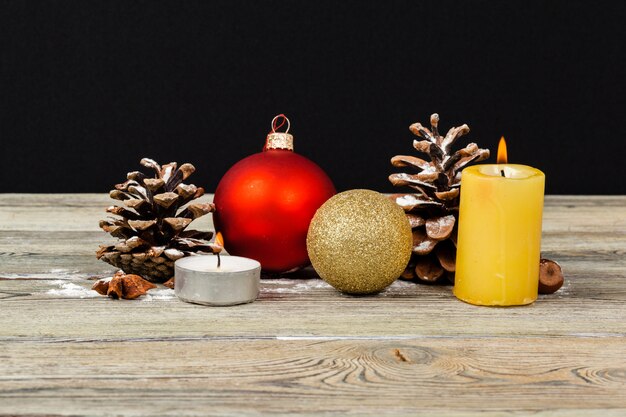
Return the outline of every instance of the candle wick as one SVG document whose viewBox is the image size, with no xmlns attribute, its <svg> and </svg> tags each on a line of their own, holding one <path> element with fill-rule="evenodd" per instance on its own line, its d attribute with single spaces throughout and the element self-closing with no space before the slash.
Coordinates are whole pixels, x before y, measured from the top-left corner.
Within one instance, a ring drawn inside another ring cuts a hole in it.
<svg viewBox="0 0 626 417">
<path fill-rule="evenodd" d="M 503 177 L 507 177 L 505 175 L 505 173 L 503 169 L 499 172 L 501 172 L 501 176 Z"/>
<path fill-rule="evenodd" d="M 221 259 L 219 251 L 217 254 L 217 268 L 220 268 L 221 264 Z"/>
</svg>

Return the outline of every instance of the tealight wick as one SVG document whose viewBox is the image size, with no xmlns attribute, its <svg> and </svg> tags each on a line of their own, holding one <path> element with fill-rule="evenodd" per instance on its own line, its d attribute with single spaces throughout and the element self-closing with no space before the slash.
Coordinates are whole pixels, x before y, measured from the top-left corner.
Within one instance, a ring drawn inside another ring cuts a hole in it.
<svg viewBox="0 0 626 417">
<path fill-rule="evenodd" d="M 218 245 L 217 250 L 213 252 L 217 255 L 217 268 L 220 268 L 221 264 L 221 260 L 220 253 L 224 246 L 224 241 L 223 236 L 221 232 L 217 232 L 216 235 L 215 240 L 215 244 Z"/>
<path fill-rule="evenodd" d="M 502 169 L 500 170 L 501 174 L 502 177 L 506 177 L 505 174 L 504 170 Z"/>
</svg>

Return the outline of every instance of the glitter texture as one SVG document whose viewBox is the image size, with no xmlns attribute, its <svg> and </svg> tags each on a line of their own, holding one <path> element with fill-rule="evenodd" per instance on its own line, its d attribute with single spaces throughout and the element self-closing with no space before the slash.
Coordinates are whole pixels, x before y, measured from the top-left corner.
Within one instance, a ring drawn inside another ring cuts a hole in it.
<svg viewBox="0 0 626 417">
<path fill-rule="evenodd" d="M 307 239 L 307 249 L 313 266 L 321 278 L 340 291 L 352 294 L 366 294 L 379 292 L 391 284 L 404 270 L 410 258 L 412 247 L 412 234 L 410 225 L 402 209 L 392 201 L 377 192 L 359 189 L 343 192 L 329 199 L 316 213 L 310 224 Z"/>
<path fill-rule="evenodd" d="M 273 132 L 267 135 L 265 150 L 266 149 L 284 149 L 294 151 L 293 141 L 293 137 L 291 134 L 278 132 Z"/>
</svg>

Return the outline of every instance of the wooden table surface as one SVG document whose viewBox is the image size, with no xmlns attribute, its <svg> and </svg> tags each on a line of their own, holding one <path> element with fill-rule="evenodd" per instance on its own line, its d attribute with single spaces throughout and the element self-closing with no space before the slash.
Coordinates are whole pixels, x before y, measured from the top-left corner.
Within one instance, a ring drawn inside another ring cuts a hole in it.
<svg viewBox="0 0 626 417">
<path fill-rule="evenodd" d="M 550 196 L 545 199 L 543 255 L 562 263 L 567 284 L 556 294 L 541 297 L 531 306 L 512 308 L 483 308 L 461 303 L 452 296 L 450 287 L 420 285 L 398 281 L 382 294 L 365 298 L 342 295 L 317 278 L 310 268 L 287 279 L 262 280 L 260 298 L 252 304 L 216 309 L 184 303 L 173 297 L 173 290 L 160 287 L 138 301 L 112 300 L 89 291 L 94 276 L 109 276 L 114 269 L 93 256 L 99 244 L 110 240 L 96 225 L 110 202 L 107 195 L 0 195 L 0 415 L 269 415 L 273 414 L 334 415 L 473 415 L 482 410 L 486 416 L 516 415 L 626 415 L 626 197 Z M 212 228 L 209 218 L 199 221 L 198 228 Z"/>
</svg>

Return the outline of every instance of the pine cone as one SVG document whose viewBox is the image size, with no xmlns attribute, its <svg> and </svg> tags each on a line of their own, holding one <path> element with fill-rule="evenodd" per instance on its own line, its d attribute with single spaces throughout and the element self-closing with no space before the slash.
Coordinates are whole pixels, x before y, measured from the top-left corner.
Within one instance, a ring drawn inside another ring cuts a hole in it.
<svg viewBox="0 0 626 417">
<path fill-rule="evenodd" d="M 161 166 L 151 159 L 143 158 L 140 163 L 144 166 L 155 170 L 155 177 L 151 178 L 138 171 L 128 173 L 126 182 L 117 185 L 110 193 L 111 198 L 122 201 L 125 206 L 110 206 L 106 211 L 122 219 L 112 218 L 100 221 L 100 228 L 121 240 L 115 245 L 101 246 L 97 253 L 97 258 L 121 269 L 128 274 L 137 274 L 152 282 L 165 282 L 174 275 L 174 260 L 199 252 L 217 253 L 221 250 L 221 246 L 208 242 L 214 233 L 185 229 L 195 219 L 215 210 L 213 203 L 192 203 L 204 193 L 204 189 L 192 184 L 188 185 L 183 183 L 195 170 L 193 165 L 186 163 L 178 167 L 175 162 Z"/>
<path fill-rule="evenodd" d="M 470 143 L 466 147 L 451 154 L 451 148 L 457 139 L 470 131 L 466 124 L 451 128 L 444 138 L 438 133 L 439 116 L 435 113 L 430 117 L 431 131 L 418 123 L 412 124 L 408 129 L 423 140 L 414 140 L 413 145 L 416 150 L 429 156 L 429 161 L 417 157 L 399 155 L 392 158 L 391 162 L 394 167 L 411 167 L 417 170 L 417 174 L 397 173 L 389 176 L 390 182 L 395 186 L 408 186 L 416 191 L 410 194 L 393 194 L 392 199 L 403 208 L 413 229 L 413 254 L 402 278 L 409 280 L 417 278 L 425 282 L 436 282 L 444 277 L 453 282 L 455 267 L 457 227 L 461 170 L 470 163 L 480 161 L 489 157 L 489 150 L 480 148 L 474 143 Z"/>
</svg>

